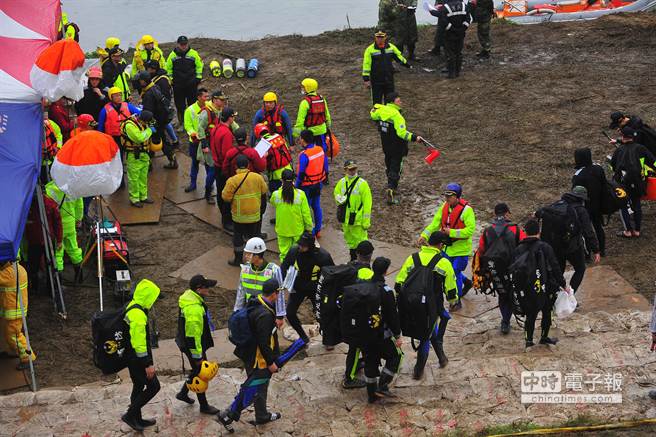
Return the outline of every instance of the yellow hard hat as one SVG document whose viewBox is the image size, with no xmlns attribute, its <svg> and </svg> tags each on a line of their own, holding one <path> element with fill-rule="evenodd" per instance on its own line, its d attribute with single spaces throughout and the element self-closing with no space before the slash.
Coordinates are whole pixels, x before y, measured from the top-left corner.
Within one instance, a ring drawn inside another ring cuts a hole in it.
<svg viewBox="0 0 656 437">
<path fill-rule="evenodd" d="M 306 78 L 302 80 L 301 84 L 307 93 L 313 92 L 317 90 L 318 88 L 318 82 L 314 79 L 310 78 Z"/>
<path fill-rule="evenodd" d="M 143 35 L 141 39 L 141 43 L 144 44 L 155 43 L 155 42 L 154 38 L 150 35 L 146 34 L 147 35 Z"/>
<path fill-rule="evenodd" d="M 216 60 L 212 60 L 210 63 L 209 67 L 214 77 L 220 77 L 221 73 L 221 64 Z"/>
<path fill-rule="evenodd" d="M 191 382 L 187 382 L 186 385 L 189 390 L 195 393 L 205 393 L 208 387 L 208 383 L 197 376 L 193 378 Z"/>
<path fill-rule="evenodd" d="M 108 95 L 111 99 L 111 96 L 118 93 L 118 94 L 122 94 L 122 90 L 119 88 L 115 86 L 113 87 L 111 87 L 108 91 Z"/>
<path fill-rule="evenodd" d="M 218 374 L 219 367 L 218 363 L 214 362 L 206 361 L 202 361 L 201 365 L 201 369 L 198 375 L 200 379 L 208 383 Z"/>
<path fill-rule="evenodd" d="M 120 40 L 116 37 L 108 37 L 106 40 L 106 48 L 109 49 L 116 47 L 120 45 Z"/>
<path fill-rule="evenodd" d="M 277 95 L 273 92 L 268 92 L 264 94 L 263 99 L 264 102 L 277 102 Z"/>
<path fill-rule="evenodd" d="M 162 150 L 163 148 L 163 144 L 161 139 L 161 137 L 157 143 L 156 143 L 152 141 L 150 142 L 149 151 L 152 152 L 158 152 Z"/>
</svg>

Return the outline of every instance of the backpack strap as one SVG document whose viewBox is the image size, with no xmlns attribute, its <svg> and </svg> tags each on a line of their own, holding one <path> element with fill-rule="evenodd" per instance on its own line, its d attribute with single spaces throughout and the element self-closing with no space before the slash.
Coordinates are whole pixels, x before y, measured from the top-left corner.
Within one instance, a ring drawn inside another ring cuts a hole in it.
<svg viewBox="0 0 656 437">
<path fill-rule="evenodd" d="M 441 260 L 442 256 L 438 253 L 439 254 L 435 254 L 429 262 L 427 266 L 430 270 L 434 270 L 438 262 Z"/>
<path fill-rule="evenodd" d="M 413 264 L 414 267 L 421 266 L 421 261 L 419 256 L 419 252 L 416 252 L 412 254 Z"/>
<path fill-rule="evenodd" d="M 350 186 L 348 184 L 344 184 L 346 185 L 346 201 L 345 201 L 347 208 L 350 207 L 350 197 L 352 193 L 352 192 L 360 179 L 360 176 L 357 176 L 353 181 Z"/>
<path fill-rule="evenodd" d="M 135 304 L 127 306 L 124 312 L 124 316 L 131 310 L 136 308 L 147 314 L 147 311 L 139 304 L 135 303 Z"/>
</svg>

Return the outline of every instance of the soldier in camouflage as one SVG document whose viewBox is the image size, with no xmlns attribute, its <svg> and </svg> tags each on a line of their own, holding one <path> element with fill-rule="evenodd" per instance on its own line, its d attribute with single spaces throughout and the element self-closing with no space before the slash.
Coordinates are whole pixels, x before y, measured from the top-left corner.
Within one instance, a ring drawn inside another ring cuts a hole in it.
<svg viewBox="0 0 656 437">
<path fill-rule="evenodd" d="M 387 33 L 389 38 L 399 49 L 403 53 L 405 46 L 408 50 L 408 59 L 415 60 L 415 46 L 418 39 L 417 24 L 415 13 L 417 6 L 417 0 L 379 0 L 379 19 L 378 28 Z"/>
<path fill-rule="evenodd" d="M 477 23 L 477 35 L 482 50 L 475 55 L 480 59 L 488 59 L 490 56 L 491 47 L 490 26 L 491 20 L 494 14 L 494 4 L 493 0 L 478 0 L 473 13 L 474 19 Z"/>
<path fill-rule="evenodd" d="M 396 26 L 399 11 L 396 0 L 379 0 L 379 14 L 378 29 L 386 33 L 391 40 L 393 37 L 396 42 L 395 36 Z"/>
</svg>

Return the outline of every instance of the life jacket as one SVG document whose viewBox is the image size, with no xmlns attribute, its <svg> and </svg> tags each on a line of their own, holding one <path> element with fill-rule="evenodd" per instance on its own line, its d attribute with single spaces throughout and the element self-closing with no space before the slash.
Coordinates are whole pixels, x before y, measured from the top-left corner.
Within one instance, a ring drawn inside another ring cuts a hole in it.
<svg viewBox="0 0 656 437">
<path fill-rule="evenodd" d="M 209 139 L 210 133 L 219 123 L 219 118 L 216 112 L 211 109 L 211 108 L 207 105 L 201 109 L 201 112 L 206 111 L 208 118 L 208 124 L 205 130 L 205 137 Z"/>
<path fill-rule="evenodd" d="M 306 116 L 304 126 L 309 127 L 318 126 L 324 124 L 326 121 L 326 107 L 324 99 L 322 96 L 317 94 L 318 95 L 307 95 L 305 98 L 309 105 L 309 109 Z"/>
<path fill-rule="evenodd" d="M 283 105 L 277 103 L 273 111 L 267 111 L 265 107 L 262 108 L 264 116 L 264 120 L 261 122 L 268 127 L 271 134 L 277 133 L 278 134 L 285 135 L 285 126 L 282 119 L 281 112 L 283 109 Z"/>
<path fill-rule="evenodd" d="M 57 140 L 55 133 L 49 121 L 45 121 L 44 124 L 45 129 L 45 133 L 44 140 L 42 144 L 42 160 L 45 162 L 51 162 L 59 151 Z"/>
<path fill-rule="evenodd" d="M 309 161 L 305 170 L 304 176 L 300 186 L 309 186 L 319 184 L 325 179 L 326 175 L 324 164 L 324 152 L 321 146 L 314 145 L 313 147 L 304 150 L 302 153 L 306 155 Z M 298 168 L 296 172 L 300 171 Z"/>
<path fill-rule="evenodd" d="M 441 229 L 449 228 L 452 229 L 461 229 L 465 228 L 465 225 L 461 218 L 462 215 L 466 206 L 468 206 L 468 202 L 464 199 L 460 199 L 454 208 L 449 213 L 449 205 L 445 204 L 442 210 L 441 225 Z"/>
<path fill-rule="evenodd" d="M 107 103 L 104 108 L 106 112 L 106 116 L 104 129 L 106 134 L 113 136 L 121 136 L 121 127 L 122 123 L 130 117 L 130 113 L 127 102 L 122 102 L 118 112 L 117 112 L 112 103 Z"/>
<path fill-rule="evenodd" d="M 149 147 L 150 140 L 146 141 L 147 142 L 141 144 L 137 144 L 132 141 L 127 134 L 125 129 L 128 123 L 132 123 L 136 125 L 140 130 L 144 130 L 145 126 L 140 122 L 134 119 L 128 118 L 122 122 L 120 126 L 121 138 L 122 145 L 129 151 L 137 152 L 144 151 Z"/>
<path fill-rule="evenodd" d="M 266 267 L 259 271 L 255 270 L 250 263 L 242 265 L 240 278 L 241 282 L 241 286 L 245 293 L 245 301 L 247 302 L 253 296 L 261 295 L 264 282 L 274 277 L 275 273 L 275 263 L 267 263 Z"/>
<path fill-rule="evenodd" d="M 291 157 L 290 152 L 287 146 L 287 143 L 283 136 L 279 134 L 272 134 L 264 138 L 272 145 L 267 156 L 267 169 L 270 171 L 275 171 L 288 165 L 291 161 Z"/>
</svg>

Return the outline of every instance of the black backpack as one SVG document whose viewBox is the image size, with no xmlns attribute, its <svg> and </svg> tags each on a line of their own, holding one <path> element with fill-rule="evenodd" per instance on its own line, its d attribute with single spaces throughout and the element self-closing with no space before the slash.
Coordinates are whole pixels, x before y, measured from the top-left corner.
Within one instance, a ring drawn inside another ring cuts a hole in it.
<svg viewBox="0 0 656 437">
<path fill-rule="evenodd" d="M 437 274 L 434 270 L 442 255 L 436 254 L 426 266 L 422 265 L 418 252 L 412 255 L 414 264 L 413 268 L 402 287 L 398 297 L 398 307 L 400 324 L 403 335 L 414 339 L 423 340 L 429 339 L 440 312 L 442 305 L 441 295 L 442 290 L 438 288 Z"/>
<path fill-rule="evenodd" d="M 341 301 L 340 324 L 341 335 L 344 342 L 351 345 L 364 345 L 376 340 L 379 334 L 382 334 L 383 323 L 382 322 L 382 303 L 381 288 L 378 284 L 367 281 L 362 281 L 344 288 L 343 296 Z"/>
<path fill-rule="evenodd" d="M 341 342 L 340 325 L 340 319 L 339 315 L 341 307 L 341 300 L 344 288 L 355 283 L 357 279 L 357 268 L 351 264 L 343 264 L 335 266 L 326 266 L 321 269 L 321 274 L 317 284 L 315 313 L 320 325 L 320 329 L 323 337 L 323 344 L 328 345 L 335 345 Z"/>
<path fill-rule="evenodd" d="M 559 200 L 551 205 L 541 209 L 539 214 L 542 221 L 542 226 L 541 230 L 542 240 L 550 244 L 555 250 L 567 248 L 570 242 L 580 235 L 581 231 L 575 207 L 564 200 Z"/>
<path fill-rule="evenodd" d="M 509 272 L 512 285 L 512 291 L 513 313 L 521 317 L 542 307 L 544 297 L 546 296 L 548 275 L 544 255 L 540 249 L 535 247 L 531 247 L 517 255 L 509 267 Z"/>
<path fill-rule="evenodd" d="M 641 194 L 643 193 L 646 185 L 643 177 L 642 170 L 638 153 L 638 145 L 636 144 L 623 145 L 624 149 L 620 151 L 614 170 L 614 180 L 622 186 L 636 191 Z"/>
<path fill-rule="evenodd" d="M 610 215 L 621 209 L 626 207 L 629 199 L 627 191 L 622 185 L 615 181 L 612 180 L 605 183 L 602 190 L 601 207 L 601 213 L 604 215 Z"/>
<path fill-rule="evenodd" d="M 137 308 L 147 313 L 140 305 L 134 304 L 129 307 L 126 305 L 116 310 L 102 311 L 96 312 L 92 315 L 91 322 L 93 346 L 93 355 L 94 365 L 98 368 L 105 374 L 116 373 L 128 366 L 128 357 L 131 350 L 129 330 L 129 326 L 124 320 L 125 315 L 130 309 Z"/>
<path fill-rule="evenodd" d="M 505 223 L 500 223 L 498 221 L 484 231 L 485 252 L 480 255 L 480 264 L 481 270 L 499 274 L 506 272 L 512 260 L 513 253 L 519 241 L 519 231 L 515 235 L 509 228 L 516 225 Z"/>
</svg>

